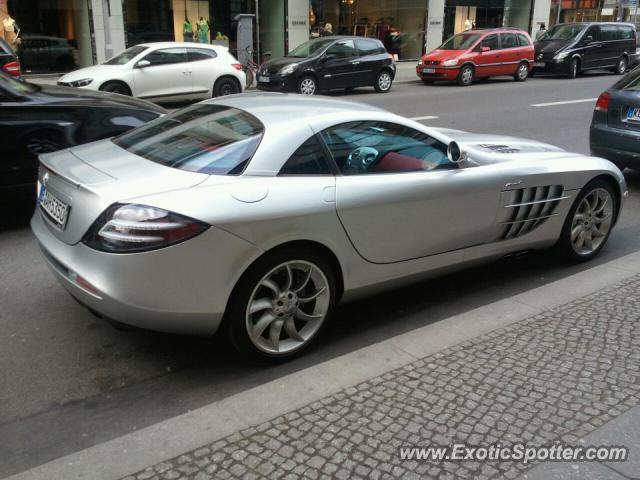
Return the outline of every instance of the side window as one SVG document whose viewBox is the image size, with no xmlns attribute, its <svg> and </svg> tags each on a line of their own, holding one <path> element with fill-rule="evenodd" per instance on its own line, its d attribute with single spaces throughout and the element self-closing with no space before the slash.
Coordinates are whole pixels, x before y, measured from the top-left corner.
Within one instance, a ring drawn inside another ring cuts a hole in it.
<svg viewBox="0 0 640 480">
<path fill-rule="evenodd" d="M 496 34 L 491 34 L 493 35 L 489 35 L 482 40 L 481 45 L 483 47 L 488 47 L 492 50 L 496 50 L 499 49 L 499 44 L 498 35 Z"/>
<path fill-rule="evenodd" d="M 597 26 L 592 26 L 588 28 L 583 37 L 583 41 L 586 41 L 587 37 L 591 36 L 592 37 L 592 41 L 600 41 L 600 36 L 599 27 Z"/>
<path fill-rule="evenodd" d="M 619 34 L 619 38 L 625 40 L 633 39 L 635 37 L 635 33 L 633 29 L 630 27 L 625 26 L 621 26 L 617 28 L 620 30 Z"/>
<path fill-rule="evenodd" d="M 218 57 L 216 53 L 213 49 L 191 48 L 187 48 L 189 60 L 190 62 L 195 61 L 205 60 L 209 60 Z"/>
<path fill-rule="evenodd" d="M 180 63 L 187 61 L 187 54 L 185 48 L 168 48 L 154 51 L 145 56 L 144 59 L 150 62 L 152 66 Z"/>
<path fill-rule="evenodd" d="M 380 46 L 375 40 L 371 40 L 357 39 L 356 42 L 360 57 L 361 56 L 375 55 L 380 53 Z"/>
<path fill-rule="evenodd" d="M 333 58 L 348 58 L 356 56 L 356 51 L 354 41 L 349 39 L 350 40 L 342 40 L 337 42 L 329 47 L 326 53 L 328 57 Z"/>
<path fill-rule="evenodd" d="M 519 42 L 519 46 L 524 47 L 532 46 L 531 45 L 530 40 L 528 39 L 526 35 L 522 34 L 517 34 L 517 37 Z"/>
<path fill-rule="evenodd" d="M 602 25 L 599 27 L 600 33 L 600 41 L 612 41 L 618 39 L 618 28 L 613 25 Z"/>
<path fill-rule="evenodd" d="M 515 34 L 513 33 L 502 33 L 501 36 L 501 44 L 503 49 L 514 48 L 518 47 L 518 40 Z"/>
<path fill-rule="evenodd" d="M 286 162 L 280 171 L 278 175 L 325 175 L 331 173 L 325 157 L 325 153 L 316 137 L 312 136 L 299 147 Z"/>
<path fill-rule="evenodd" d="M 345 123 L 330 128 L 322 132 L 322 137 L 327 144 L 342 174 L 349 175 L 380 173 L 397 173 L 427 171 L 438 169 L 458 168 L 448 160 L 446 145 L 423 133 L 401 125 L 385 122 L 362 121 Z"/>
</svg>

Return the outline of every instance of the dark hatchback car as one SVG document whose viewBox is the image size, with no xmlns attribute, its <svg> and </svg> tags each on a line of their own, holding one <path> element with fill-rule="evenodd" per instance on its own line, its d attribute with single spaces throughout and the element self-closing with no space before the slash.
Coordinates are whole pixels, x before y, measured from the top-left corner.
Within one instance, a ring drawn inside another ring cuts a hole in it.
<svg viewBox="0 0 640 480">
<path fill-rule="evenodd" d="M 259 71 L 257 79 L 257 88 L 263 90 L 296 92 L 310 96 L 321 90 L 350 89 L 365 86 L 373 86 L 377 92 L 387 93 L 391 88 L 396 70 L 393 56 L 387 52 L 383 44 L 377 39 L 358 37 L 323 37 L 306 42 L 291 51 L 287 56 L 271 60 Z"/>
<path fill-rule="evenodd" d="M 38 155 L 76 145 L 114 136 L 158 117 L 166 112 L 163 108 L 142 100 L 124 96 L 57 86 L 40 86 L 16 80 L 5 74 L 0 74 L 0 137 L 2 141 L 2 154 L 0 158 L 0 201 L 14 201 L 21 198 L 35 199 L 38 164 Z"/>
<path fill-rule="evenodd" d="M 601 94 L 597 100 L 591 123 L 589 139 L 592 155 L 606 158 L 622 169 L 626 167 L 640 169 L 640 66 L 627 74 L 606 91 Z"/>
<path fill-rule="evenodd" d="M 5 40 L 0 39 L 0 70 L 14 77 L 21 77 L 21 67 L 20 62 L 17 56 Z"/>
<path fill-rule="evenodd" d="M 635 57 L 637 39 L 635 25 L 626 23 L 600 22 L 594 23 L 569 23 L 555 25 L 545 32 L 534 44 L 535 48 L 534 73 L 542 72 L 563 74 L 570 78 L 576 78 L 582 71 L 598 69 L 609 69 L 615 73 L 620 74 L 624 73 Z"/>
</svg>

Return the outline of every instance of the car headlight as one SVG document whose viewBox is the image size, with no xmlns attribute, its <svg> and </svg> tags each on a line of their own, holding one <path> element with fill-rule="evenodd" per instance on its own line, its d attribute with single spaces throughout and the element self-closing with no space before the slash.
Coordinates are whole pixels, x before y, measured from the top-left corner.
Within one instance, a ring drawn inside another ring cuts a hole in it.
<svg viewBox="0 0 640 480">
<path fill-rule="evenodd" d="M 147 251 L 165 247 L 187 240 L 205 231 L 210 226 L 200 221 L 158 208 L 144 205 L 132 204 L 114 204 L 105 210 L 96 220 L 83 239 L 84 244 L 96 250 L 112 253 L 127 253 Z"/>
<path fill-rule="evenodd" d="M 291 74 L 297 69 L 298 65 L 297 63 L 293 63 L 282 68 L 279 73 L 282 75 L 287 75 Z"/>
<path fill-rule="evenodd" d="M 84 79 L 83 79 L 75 81 L 69 82 L 70 85 L 74 87 L 83 87 L 91 84 L 93 80 L 94 79 L 88 78 Z"/>
<path fill-rule="evenodd" d="M 559 53 L 554 56 L 554 60 L 559 61 L 561 61 L 565 59 L 569 54 L 569 52 L 568 51 L 564 51 Z"/>
<path fill-rule="evenodd" d="M 458 61 L 457 59 L 449 59 L 451 60 L 446 60 L 443 62 L 442 63 L 443 66 L 453 66 L 457 65 Z"/>
</svg>

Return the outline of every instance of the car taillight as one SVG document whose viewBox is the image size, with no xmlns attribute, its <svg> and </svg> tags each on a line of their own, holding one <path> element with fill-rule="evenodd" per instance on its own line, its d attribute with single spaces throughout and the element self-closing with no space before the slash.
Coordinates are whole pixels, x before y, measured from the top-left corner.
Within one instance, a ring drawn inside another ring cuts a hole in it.
<svg viewBox="0 0 640 480">
<path fill-rule="evenodd" d="M 242 65 L 239 63 L 235 63 L 231 64 L 232 67 L 239 71 L 243 70 L 242 69 Z"/>
<path fill-rule="evenodd" d="M 609 107 L 610 99 L 610 94 L 607 92 L 603 92 L 598 98 L 595 106 L 595 110 L 601 112 L 607 112 Z"/>
<path fill-rule="evenodd" d="M 19 61 L 15 61 L 9 62 L 3 65 L 3 69 L 9 74 L 15 76 L 20 76 L 21 74 L 21 69 Z"/>
<path fill-rule="evenodd" d="M 200 221 L 158 208 L 149 206 L 134 204 L 114 204 L 105 210 L 91 227 L 83 239 L 83 243 L 94 249 L 111 253 L 132 253 L 158 249 L 184 241 L 205 231 L 210 226 Z"/>
</svg>

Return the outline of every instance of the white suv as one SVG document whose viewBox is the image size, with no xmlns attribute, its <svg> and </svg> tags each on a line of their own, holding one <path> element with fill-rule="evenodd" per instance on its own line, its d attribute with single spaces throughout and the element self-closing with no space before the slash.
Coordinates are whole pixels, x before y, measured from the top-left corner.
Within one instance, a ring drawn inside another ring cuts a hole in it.
<svg viewBox="0 0 640 480">
<path fill-rule="evenodd" d="M 102 64 L 77 70 L 63 76 L 58 80 L 59 85 L 111 92 L 149 99 L 170 101 L 175 100 L 207 98 L 242 92 L 245 84 L 245 76 L 241 65 L 226 47 L 193 43 L 164 42 L 142 44 L 131 47 Z"/>
</svg>

